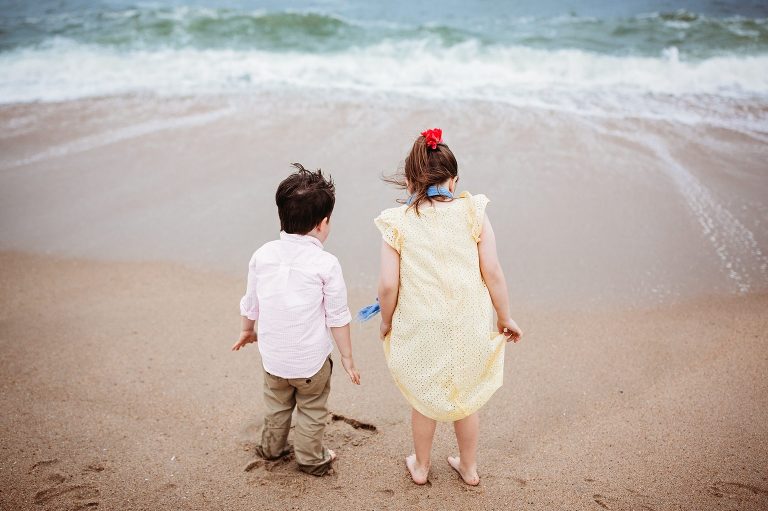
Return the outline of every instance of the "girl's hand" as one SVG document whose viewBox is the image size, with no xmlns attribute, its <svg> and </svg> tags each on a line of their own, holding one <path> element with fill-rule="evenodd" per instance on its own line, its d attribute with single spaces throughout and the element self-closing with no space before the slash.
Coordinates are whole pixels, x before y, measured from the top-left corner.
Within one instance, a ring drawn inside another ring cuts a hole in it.
<svg viewBox="0 0 768 511">
<path fill-rule="evenodd" d="M 257 335 L 254 330 L 245 330 L 241 332 L 239 340 L 232 346 L 231 350 L 236 351 L 248 344 L 253 343 L 258 341 Z"/>
<path fill-rule="evenodd" d="M 350 379 L 353 384 L 360 385 L 360 375 L 357 369 L 356 369 L 354 361 L 351 356 L 347 357 L 341 356 L 342 364 Z"/>
<path fill-rule="evenodd" d="M 510 318 L 506 318 L 502 319 L 499 319 L 497 323 L 498 330 L 500 334 L 504 334 L 507 339 L 507 342 L 511 341 L 515 343 L 519 341 L 523 334 L 522 330 L 518 326 L 515 321 Z"/>
<path fill-rule="evenodd" d="M 384 341 L 386 336 L 391 330 L 391 324 L 383 322 L 381 322 L 380 327 L 380 341 Z"/>
</svg>

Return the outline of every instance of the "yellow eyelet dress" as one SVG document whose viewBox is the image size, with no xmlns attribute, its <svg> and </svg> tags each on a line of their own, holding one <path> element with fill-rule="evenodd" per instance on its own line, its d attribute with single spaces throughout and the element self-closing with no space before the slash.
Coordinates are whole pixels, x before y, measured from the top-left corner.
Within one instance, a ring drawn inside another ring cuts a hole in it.
<svg viewBox="0 0 768 511">
<path fill-rule="evenodd" d="M 374 221 L 385 241 L 400 254 L 400 289 L 391 329 L 384 342 L 385 356 L 394 381 L 408 402 L 423 415 L 439 421 L 457 421 L 472 414 L 485 404 L 502 384 L 505 336 L 489 331 L 492 323 L 492 304 L 488 290 L 481 276 L 477 244 L 480 238 L 488 197 L 464 192 L 447 207 L 420 206 L 419 213 L 405 205 L 385 210 Z"/>
</svg>

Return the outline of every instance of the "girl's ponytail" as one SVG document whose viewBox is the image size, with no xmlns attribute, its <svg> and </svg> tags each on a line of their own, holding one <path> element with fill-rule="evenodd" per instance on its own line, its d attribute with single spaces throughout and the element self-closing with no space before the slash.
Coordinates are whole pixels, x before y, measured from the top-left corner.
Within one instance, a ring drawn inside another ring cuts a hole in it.
<svg viewBox="0 0 768 511">
<path fill-rule="evenodd" d="M 426 193 L 430 186 L 438 185 L 458 175 L 458 167 L 456 159 L 449 147 L 442 140 L 442 131 L 438 129 L 424 131 L 415 141 L 409 154 L 405 160 L 404 171 L 400 174 L 383 178 L 386 181 L 406 189 L 411 195 L 410 206 L 415 208 L 417 215 L 420 203 L 431 200 Z"/>
</svg>

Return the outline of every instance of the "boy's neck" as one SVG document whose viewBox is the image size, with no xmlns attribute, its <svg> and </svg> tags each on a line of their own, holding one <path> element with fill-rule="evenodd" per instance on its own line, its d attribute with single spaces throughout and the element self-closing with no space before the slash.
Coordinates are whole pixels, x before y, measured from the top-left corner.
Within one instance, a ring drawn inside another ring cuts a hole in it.
<svg viewBox="0 0 768 511">
<path fill-rule="evenodd" d="M 324 241 L 320 233 L 319 234 L 316 229 L 305 234 L 295 233 L 288 233 L 284 231 L 281 232 L 281 237 L 283 233 L 288 236 L 310 237 L 313 238 L 319 242 L 322 247 Z"/>
</svg>

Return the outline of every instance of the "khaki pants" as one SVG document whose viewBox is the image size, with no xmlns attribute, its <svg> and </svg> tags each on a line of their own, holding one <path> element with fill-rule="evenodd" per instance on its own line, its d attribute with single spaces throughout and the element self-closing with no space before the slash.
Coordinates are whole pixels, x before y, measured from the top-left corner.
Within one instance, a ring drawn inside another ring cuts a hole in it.
<svg viewBox="0 0 768 511">
<path fill-rule="evenodd" d="M 298 410 L 294 432 L 294 454 L 300 469 L 313 475 L 324 475 L 330 469 L 331 461 L 330 454 L 322 442 L 328 414 L 327 406 L 333 362 L 329 357 L 319 371 L 311 377 L 290 379 L 281 378 L 264 371 L 263 395 L 266 412 L 262 434 L 261 444 L 255 451 L 265 459 L 275 459 L 287 454 L 286 443 L 294 407 Z"/>
</svg>

